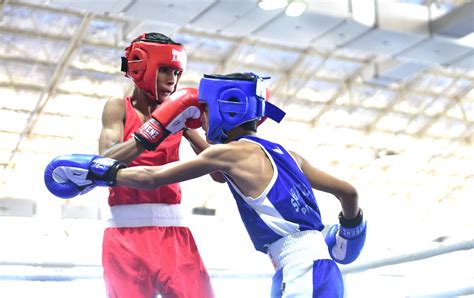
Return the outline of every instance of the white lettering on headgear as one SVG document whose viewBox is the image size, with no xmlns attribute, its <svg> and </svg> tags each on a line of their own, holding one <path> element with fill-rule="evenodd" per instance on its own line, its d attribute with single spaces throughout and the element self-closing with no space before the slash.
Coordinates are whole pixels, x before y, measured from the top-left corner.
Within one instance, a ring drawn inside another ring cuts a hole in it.
<svg viewBox="0 0 474 298">
<path fill-rule="evenodd" d="M 172 61 L 174 61 L 183 62 L 186 58 L 185 53 L 181 51 L 175 50 L 177 49 L 172 49 Z"/>
</svg>

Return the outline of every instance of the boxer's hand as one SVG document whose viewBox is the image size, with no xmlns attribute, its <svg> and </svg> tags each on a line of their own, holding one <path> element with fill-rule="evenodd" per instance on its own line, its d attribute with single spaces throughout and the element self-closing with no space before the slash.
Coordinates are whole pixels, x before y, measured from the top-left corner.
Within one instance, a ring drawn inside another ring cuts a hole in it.
<svg viewBox="0 0 474 298">
<path fill-rule="evenodd" d="M 82 154 L 73 154 L 56 157 L 49 163 L 45 170 L 44 177 L 45 185 L 51 193 L 58 197 L 68 199 L 87 192 L 97 186 L 113 186 L 115 183 L 117 172 L 119 169 L 127 167 L 124 163 L 113 159 L 100 157 L 96 155 Z"/>
<path fill-rule="evenodd" d="M 135 139 L 148 150 L 155 150 L 158 145 L 169 135 L 177 132 L 185 128 L 197 128 L 201 126 L 200 118 L 204 108 L 202 104 L 199 103 L 197 98 L 198 92 L 196 88 L 184 88 L 175 92 L 166 100 L 151 114 L 151 118 L 140 127 L 134 134 Z"/>
<path fill-rule="evenodd" d="M 360 209 L 358 216 L 351 220 L 344 219 L 341 212 L 339 216 L 340 225 L 336 224 L 331 226 L 325 237 L 325 240 L 328 246 L 329 252 L 332 258 L 337 262 L 341 264 L 348 264 L 354 261 L 360 254 L 365 243 L 367 227 L 363 217 L 362 210 Z"/>
</svg>

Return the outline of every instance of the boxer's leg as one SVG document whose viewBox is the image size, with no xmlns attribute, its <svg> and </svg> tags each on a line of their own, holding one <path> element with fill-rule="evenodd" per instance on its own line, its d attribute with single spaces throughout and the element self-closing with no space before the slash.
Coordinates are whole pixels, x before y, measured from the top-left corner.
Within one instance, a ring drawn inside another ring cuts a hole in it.
<svg viewBox="0 0 474 298">
<path fill-rule="evenodd" d="M 291 263 L 276 272 L 273 278 L 272 289 L 272 293 L 271 297 L 297 297 L 342 298 L 344 295 L 344 289 L 342 277 L 339 269 L 334 261 L 325 259 L 315 261 L 312 263 Z"/>
<path fill-rule="evenodd" d="M 332 260 L 324 259 L 326 260 L 318 260 L 314 262 L 312 276 L 313 274 L 313 297 L 344 297 L 344 287 L 342 275 L 336 263 Z"/>
<path fill-rule="evenodd" d="M 146 240 L 143 236 L 144 228 L 107 228 L 104 233 L 102 261 L 107 295 L 110 298 L 139 297 L 156 297 L 156 291 L 151 278 L 152 274 L 149 262 L 153 258 L 146 258 L 151 254 L 147 249 Z"/>
<path fill-rule="evenodd" d="M 156 227 L 157 237 L 161 237 L 160 241 L 155 242 L 157 245 L 156 250 L 160 256 L 159 266 L 157 270 L 156 278 L 154 283 L 158 291 L 163 297 L 172 298 L 214 298 L 209 276 L 203 264 L 193 237 L 190 230 L 185 227 Z"/>
<path fill-rule="evenodd" d="M 104 276 L 108 297 L 155 297 L 158 292 L 164 297 L 171 298 L 185 298 L 189 297 L 196 298 L 214 298 L 213 292 L 208 274 L 203 264 L 193 237 L 189 229 L 185 227 L 143 227 L 139 228 L 109 228 L 104 232 L 103 253 Z"/>
<path fill-rule="evenodd" d="M 274 275 L 272 279 L 271 296 L 273 298 L 277 298 L 282 297 L 285 285 L 283 282 L 283 269 L 279 269 Z"/>
</svg>

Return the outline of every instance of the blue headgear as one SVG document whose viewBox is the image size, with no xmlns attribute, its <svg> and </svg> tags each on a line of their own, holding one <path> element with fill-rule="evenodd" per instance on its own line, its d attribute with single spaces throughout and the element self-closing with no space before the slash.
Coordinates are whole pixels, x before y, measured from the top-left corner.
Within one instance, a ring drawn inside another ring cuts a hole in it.
<svg viewBox="0 0 474 298">
<path fill-rule="evenodd" d="M 266 89 L 263 80 L 270 77 L 262 78 L 252 73 L 238 73 L 227 75 L 204 75 L 200 82 L 199 89 L 198 100 L 207 104 L 208 110 L 208 127 L 207 138 L 216 143 L 221 143 L 226 141 L 228 137 L 226 132 L 246 122 L 254 120 L 258 120 L 265 116 L 277 122 L 281 121 L 285 115 L 283 111 L 266 100 Z"/>
</svg>

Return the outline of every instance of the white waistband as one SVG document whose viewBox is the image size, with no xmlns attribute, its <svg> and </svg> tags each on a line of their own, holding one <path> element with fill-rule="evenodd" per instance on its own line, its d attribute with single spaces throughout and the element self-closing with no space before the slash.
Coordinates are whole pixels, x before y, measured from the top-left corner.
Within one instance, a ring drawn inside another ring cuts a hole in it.
<svg viewBox="0 0 474 298">
<path fill-rule="evenodd" d="M 316 230 L 306 230 L 308 231 L 297 232 L 283 237 L 269 245 L 267 252 L 276 270 L 280 269 L 286 265 L 293 262 L 303 262 L 321 259 L 331 259 L 329 254 L 327 245 L 321 232 Z"/>
<path fill-rule="evenodd" d="M 107 220 L 107 227 L 133 227 L 156 226 L 185 226 L 183 220 L 180 210 L 180 205 L 160 204 L 135 204 L 117 205 L 110 207 L 111 215 Z"/>
</svg>

